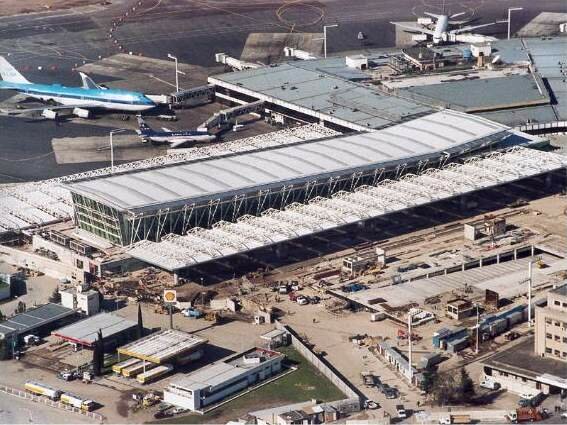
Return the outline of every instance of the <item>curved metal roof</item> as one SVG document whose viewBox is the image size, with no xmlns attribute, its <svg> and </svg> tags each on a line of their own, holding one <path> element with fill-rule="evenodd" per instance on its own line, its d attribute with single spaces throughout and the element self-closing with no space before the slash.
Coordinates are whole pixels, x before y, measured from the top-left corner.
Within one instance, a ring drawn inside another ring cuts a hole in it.
<svg viewBox="0 0 567 425">
<path fill-rule="evenodd" d="M 265 150 L 243 153 L 207 160 L 98 178 L 69 184 L 71 191 L 123 211 L 140 211 L 179 205 L 191 202 L 200 202 L 211 197 L 224 198 L 262 187 L 278 187 L 285 183 L 300 183 L 319 177 L 338 175 L 414 159 L 418 157 L 448 151 L 453 151 L 495 135 L 505 137 L 508 127 L 474 116 L 450 110 L 446 110 L 377 131 L 296 144 Z"/>
</svg>

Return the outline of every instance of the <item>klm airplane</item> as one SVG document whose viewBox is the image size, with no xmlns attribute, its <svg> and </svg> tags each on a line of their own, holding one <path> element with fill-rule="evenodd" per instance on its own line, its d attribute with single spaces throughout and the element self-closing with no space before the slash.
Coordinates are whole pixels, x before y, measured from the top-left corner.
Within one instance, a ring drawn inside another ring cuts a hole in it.
<svg viewBox="0 0 567 425">
<path fill-rule="evenodd" d="M 176 148 L 187 142 L 206 142 L 215 140 L 217 136 L 210 134 L 206 128 L 200 128 L 196 130 L 171 130 L 166 128 L 162 128 L 162 131 L 153 130 L 144 120 L 139 114 L 138 116 L 139 130 L 136 131 L 144 143 L 150 141 L 156 143 L 169 143 L 171 148 Z"/>
<path fill-rule="evenodd" d="M 119 111 L 131 111 L 138 112 L 153 109 L 157 105 L 142 93 L 116 89 L 110 89 L 97 85 L 92 79 L 82 72 L 80 74 L 83 83 L 82 87 L 66 87 L 59 84 L 48 85 L 31 83 L 10 64 L 4 57 L 0 56 L 0 75 L 2 79 L 0 83 L 0 89 L 16 91 L 28 97 L 34 98 L 51 104 L 44 108 L 34 108 L 12 111 L 4 111 L 11 115 L 21 114 L 33 111 L 41 111 L 44 118 L 57 118 L 57 110 L 72 110 L 75 115 L 84 118 L 88 118 L 91 109 L 101 109 Z"/>
</svg>

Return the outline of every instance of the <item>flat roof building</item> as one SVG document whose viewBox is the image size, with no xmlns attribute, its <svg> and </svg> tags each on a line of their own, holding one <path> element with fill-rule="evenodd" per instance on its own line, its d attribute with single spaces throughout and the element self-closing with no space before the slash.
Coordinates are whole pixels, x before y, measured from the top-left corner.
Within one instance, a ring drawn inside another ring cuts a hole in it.
<svg viewBox="0 0 567 425">
<path fill-rule="evenodd" d="M 567 283 L 550 291 L 547 295 L 547 306 L 536 306 L 535 311 L 535 351 L 539 356 L 567 362 L 567 334 L 565 330 L 567 329 Z"/>
<path fill-rule="evenodd" d="M 137 326 L 136 322 L 126 319 L 111 313 L 100 313 L 52 332 L 53 335 L 65 341 L 88 348 L 93 348 L 97 338 L 98 331 L 102 330 L 103 343 L 107 351 L 135 337 Z"/>
<path fill-rule="evenodd" d="M 172 382 L 164 391 L 164 402 L 193 411 L 198 411 L 250 386 L 254 385 L 280 372 L 282 367 L 281 363 L 284 358 L 283 354 L 274 351 L 258 348 L 254 348 L 223 361 L 205 367 L 178 380 Z"/>
<path fill-rule="evenodd" d="M 189 333 L 172 329 L 167 329 L 147 336 L 124 346 L 118 348 L 119 355 L 133 357 L 145 361 L 158 364 L 171 363 L 184 363 L 193 359 L 195 353 L 200 353 L 198 357 L 202 356 L 202 351 L 208 340 Z"/>
<path fill-rule="evenodd" d="M 14 340 L 19 344 L 19 337 L 29 334 L 33 334 L 41 337 L 52 329 L 76 319 L 76 312 L 72 309 L 66 308 L 58 304 L 49 303 L 38 307 L 26 309 L 26 312 L 18 314 L 0 323 L 0 340 L 5 340 L 7 344 L 12 344 Z"/>
</svg>

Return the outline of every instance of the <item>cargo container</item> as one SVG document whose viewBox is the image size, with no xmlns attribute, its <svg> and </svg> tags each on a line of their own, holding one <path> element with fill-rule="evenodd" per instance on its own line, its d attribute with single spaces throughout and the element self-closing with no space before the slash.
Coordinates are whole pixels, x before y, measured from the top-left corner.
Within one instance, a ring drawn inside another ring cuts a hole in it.
<svg viewBox="0 0 567 425">
<path fill-rule="evenodd" d="M 138 363 L 128 367 L 122 369 L 122 376 L 127 377 L 134 378 L 140 373 L 146 372 L 151 369 L 155 368 L 157 365 L 153 363 L 149 362 L 145 362 L 145 366 L 143 361 L 138 361 Z"/>
<path fill-rule="evenodd" d="M 121 374 L 123 369 L 134 365 L 141 361 L 135 358 L 131 358 L 129 359 L 125 360 L 116 364 L 112 366 L 112 371 L 117 374 Z"/>
<path fill-rule="evenodd" d="M 53 400 L 58 400 L 61 396 L 62 392 L 46 385 L 41 383 L 29 381 L 24 384 L 25 390 L 31 393 L 38 395 L 45 396 Z"/>
<path fill-rule="evenodd" d="M 499 319 L 490 324 L 490 333 L 492 337 L 499 335 L 508 329 L 508 321 L 505 319 Z"/>
<path fill-rule="evenodd" d="M 466 336 L 465 337 L 447 342 L 447 351 L 454 353 L 458 352 L 469 346 L 469 338 L 470 337 Z"/>
<path fill-rule="evenodd" d="M 154 381 L 170 373 L 173 369 L 172 365 L 167 364 L 165 365 L 159 366 L 151 370 L 137 375 L 136 380 L 141 384 L 146 384 Z"/>
<path fill-rule="evenodd" d="M 60 398 L 60 401 L 63 403 L 85 411 L 90 411 L 94 409 L 95 404 L 93 400 L 84 399 L 78 396 L 68 393 L 63 393 Z"/>
<path fill-rule="evenodd" d="M 520 310 L 516 312 L 512 313 L 507 316 L 508 324 L 509 328 L 523 321 L 523 314 Z"/>
</svg>

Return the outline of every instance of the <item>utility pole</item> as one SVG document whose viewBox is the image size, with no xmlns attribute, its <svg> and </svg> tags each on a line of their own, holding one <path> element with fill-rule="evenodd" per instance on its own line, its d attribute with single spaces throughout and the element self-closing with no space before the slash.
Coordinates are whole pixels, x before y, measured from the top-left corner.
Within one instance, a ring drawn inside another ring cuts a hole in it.
<svg viewBox="0 0 567 425">
<path fill-rule="evenodd" d="M 532 283 L 533 273 L 532 268 L 533 264 L 533 260 L 529 260 L 531 261 L 528 264 L 528 325 L 531 329 L 532 325 L 531 301 L 532 295 Z"/>
<path fill-rule="evenodd" d="M 172 56 L 174 55 L 168 53 L 167 56 L 169 58 L 174 60 L 175 62 L 175 76 L 176 92 L 179 92 L 179 77 L 178 64 L 178 60 L 176 56 Z"/>
<path fill-rule="evenodd" d="M 111 169 L 111 173 L 115 172 L 114 171 L 114 159 L 113 140 L 113 134 L 121 132 L 126 131 L 126 129 L 114 129 L 116 130 L 111 130 L 109 134 L 110 144 L 110 155 Z"/>
<path fill-rule="evenodd" d="M 412 383 L 413 379 L 412 358 L 412 322 L 413 316 L 410 311 L 409 313 L 408 311 L 408 341 L 409 345 L 408 354 L 409 372 L 409 376 L 410 386 Z"/>
<path fill-rule="evenodd" d="M 479 338 L 480 328 L 480 324 L 479 307 L 477 303 L 476 305 L 477 320 L 476 325 L 476 348 L 475 353 L 478 354 L 479 352 Z"/>
<path fill-rule="evenodd" d="M 507 27 L 508 25 L 507 32 L 507 39 L 510 40 L 511 36 L 511 13 L 512 11 L 516 11 L 523 10 L 523 8 L 521 7 L 514 7 L 512 8 L 508 8 L 508 14 Z"/>
</svg>

